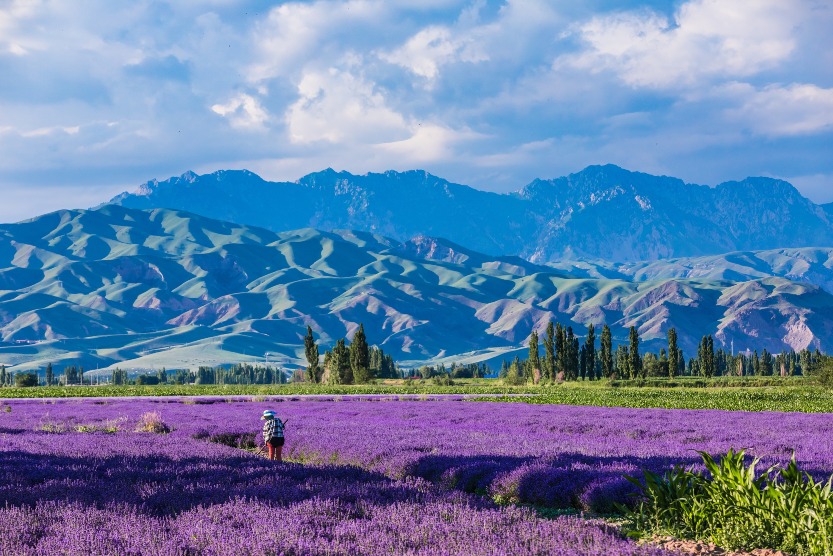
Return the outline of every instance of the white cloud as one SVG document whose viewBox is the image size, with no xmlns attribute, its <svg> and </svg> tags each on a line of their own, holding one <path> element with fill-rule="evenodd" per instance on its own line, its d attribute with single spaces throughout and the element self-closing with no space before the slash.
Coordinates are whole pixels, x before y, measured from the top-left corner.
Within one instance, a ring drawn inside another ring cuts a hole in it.
<svg viewBox="0 0 833 556">
<path fill-rule="evenodd" d="M 569 65 L 592 71 L 611 70 L 624 82 L 634 87 L 675 88 L 699 83 L 704 79 L 747 76 L 778 66 L 790 57 L 795 45 L 795 25 L 806 15 L 803 3 L 763 0 L 752 2 L 741 0 L 692 0 L 683 4 L 676 13 L 673 22 L 654 12 L 647 10 L 595 17 L 575 30 L 586 47 L 581 53 L 559 57 L 555 65 Z"/>
<path fill-rule="evenodd" d="M 812 84 L 801 84 L 795 83 L 786 86 L 770 85 L 758 90 L 747 84 L 733 84 L 723 89 L 728 96 L 736 98 L 741 106 L 725 111 L 729 120 L 740 123 L 753 132 L 768 136 L 789 136 L 813 134 L 833 130 L 833 88 L 822 88 Z"/>
<path fill-rule="evenodd" d="M 411 136 L 406 139 L 382 144 L 378 146 L 382 152 L 394 155 L 391 159 L 400 163 L 405 162 L 418 164 L 446 160 L 454 156 L 454 147 L 461 142 L 482 138 L 482 136 L 469 131 L 458 131 L 436 124 L 421 124 L 411 125 Z"/>
<path fill-rule="evenodd" d="M 251 129 L 263 130 L 270 117 L 268 112 L 263 108 L 258 100 L 249 94 L 239 93 L 228 101 L 226 104 L 214 104 L 210 109 L 217 114 L 228 119 L 231 127 L 253 130 Z"/>
<path fill-rule="evenodd" d="M 334 47 L 329 54 L 341 56 L 344 52 L 344 42 L 337 40 L 341 36 L 355 31 L 360 26 L 372 26 L 376 23 L 384 24 L 384 3 L 367 0 L 351 0 L 344 2 L 321 1 L 309 3 L 286 3 L 271 10 L 266 20 L 256 26 L 253 38 L 256 48 L 256 58 L 250 63 L 246 72 L 249 81 L 255 83 L 279 77 L 288 77 L 311 61 L 321 58 L 322 51 L 328 51 L 328 47 Z"/>
<path fill-rule="evenodd" d="M 389 62 L 403 67 L 418 75 L 427 79 L 431 84 L 438 76 L 440 66 L 456 61 L 471 62 L 478 62 L 487 60 L 488 56 L 479 49 L 472 37 L 454 37 L 450 28 L 437 26 L 432 26 L 421 30 L 402 46 L 392 52 L 379 54 L 381 58 Z"/>
<path fill-rule="evenodd" d="M 371 83 L 348 72 L 331 68 L 326 71 L 306 71 L 298 86 L 299 99 L 288 108 L 286 119 L 291 141 L 300 144 L 324 141 L 335 143 L 378 143 L 404 139 L 408 134 L 408 124 L 402 115 L 388 107 L 383 93 Z"/>
</svg>

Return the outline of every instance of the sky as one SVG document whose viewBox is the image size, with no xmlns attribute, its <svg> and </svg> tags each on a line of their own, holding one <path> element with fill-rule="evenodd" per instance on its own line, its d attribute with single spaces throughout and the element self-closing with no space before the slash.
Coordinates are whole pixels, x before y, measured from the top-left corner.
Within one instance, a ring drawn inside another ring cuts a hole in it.
<svg viewBox="0 0 833 556">
<path fill-rule="evenodd" d="M 517 190 L 535 178 L 552 178 L 604 163 L 707 185 L 758 175 L 787 179 L 815 202 L 833 202 L 833 22 L 833 3 L 828 0 L 550 1 L 528 0 L 373 0 L 284 2 L 249 0 L 197 0 L 113 2 L 109 0 L 0 0 L 0 222 L 14 221 L 57 209 L 93 206 L 153 178 L 245 168 L 272 180 L 293 180 L 328 167 L 358 173 L 419 168 L 458 183 L 498 192 Z"/>
</svg>

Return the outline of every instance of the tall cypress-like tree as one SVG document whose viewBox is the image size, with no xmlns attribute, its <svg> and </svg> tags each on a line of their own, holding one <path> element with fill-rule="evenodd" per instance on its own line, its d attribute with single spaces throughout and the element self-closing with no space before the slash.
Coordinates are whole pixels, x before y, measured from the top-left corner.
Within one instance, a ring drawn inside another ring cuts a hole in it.
<svg viewBox="0 0 833 556">
<path fill-rule="evenodd" d="M 46 386 L 52 386 L 54 381 L 54 373 L 51 361 L 47 365 L 45 373 Z"/>
<path fill-rule="evenodd" d="M 312 328 L 308 325 L 306 335 L 304 339 L 305 349 L 305 354 L 308 364 L 306 371 L 306 379 L 308 382 L 315 383 L 320 382 L 321 377 L 321 373 L 319 369 L 319 351 L 314 339 Z"/>
<path fill-rule="evenodd" d="M 366 340 L 363 324 L 360 324 L 359 328 L 354 335 L 350 347 L 350 363 L 355 383 L 368 383 L 372 377 L 370 372 L 369 359 L 369 347 Z"/>
<path fill-rule="evenodd" d="M 635 378 L 642 375 L 642 360 L 639 351 L 639 341 L 638 332 L 634 326 L 631 326 L 629 330 L 629 364 L 630 378 Z"/>
<path fill-rule="evenodd" d="M 616 357 L 616 369 L 620 378 L 625 379 L 629 378 L 631 374 L 628 347 L 620 343 L 617 348 Z"/>
<path fill-rule="evenodd" d="M 538 333 L 533 330 L 530 335 L 529 344 L 528 368 L 529 378 L 535 379 L 537 369 L 538 377 L 539 379 L 541 367 L 539 357 L 539 342 Z"/>
<path fill-rule="evenodd" d="M 614 371 L 614 365 L 612 347 L 612 335 L 609 327 L 606 323 L 603 327 L 601 337 L 601 359 L 602 373 L 605 378 L 610 378 Z"/>
<path fill-rule="evenodd" d="M 676 329 L 672 327 L 668 331 L 667 335 L 668 343 L 668 373 L 670 378 L 673 378 L 678 372 L 680 354 L 677 345 L 677 334 Z"/>
<path fill-rule="evenodd" d="M 5 365 L 0 365 L 0 386 L 6 386 L 7 378 L 7 373 Z"/>
<path fill-rule="evenodd" d="M 352 384 L 354 381 L 350 358 L 350 350 L 346 345 L 346 340 L 343 338 L 338 340 L 336 345 L 333 349 L 331 360 L 331 364 L 338 378 L 338 384 Z M 333 371 L 331 369 L 331 376 Z"/>
<path fill-rule="evenodd" d="M 587 374 L 588 378 L 592 381 L 595 377 L 595 329 L 592 323 L 588 327 L 588 331 L 585 343 L 585 358 Z"/>
<path fill-rule="evenodd" d="M 556 377 L 560 372 L 563 378 L 567 379 L 566 365 L 567 356 L 566 358 L 565 333 L 564 328 L 560 323 L 556 323 L 555 328 L 555 369 Z"/>
<path fill-rule="evenodd" d="M 715 356 L 714 358 L 713 344 L 710 336 L 703 336 L 698 349 L 698 361 L 700 373 L 703 377 L 710 378 L 714 375 L 715 366 L 714 365 Z"/>
<path fill-rule="evenodd" d="M 579 356 L 578 349 L 578 343 L 571 326 L 567 326 L 565 333 L 565 353 L 566 357 L 565 366 L 565 378 L 568 380 L 575 380 L 578 376 L 578 360 Z"/>
<path fill-rule="evenodd" d="M 553 381 L 555 378 L 555 332 L 553 323 L 550 321 L 547 326 L 545 339 L 544 340 L 545 354 L 543 366 L 544 368 L 544 375 L 548 381 Z"/>
<path fill-rule="evenodd" d="M 587 345 L 581 345 L 579 352 L 579 357 L 578 374 L 581 380 L 585 380 L 587 375 Z"/>
<path fill-rule="evenodd" d="M 760 362 L 761 374 L 764 376 L 772 376 L 773 372 L 773 366 L 772 355 L 765 349 L 764 349 L 761 356 L 761 364 Z"/>
</svg>

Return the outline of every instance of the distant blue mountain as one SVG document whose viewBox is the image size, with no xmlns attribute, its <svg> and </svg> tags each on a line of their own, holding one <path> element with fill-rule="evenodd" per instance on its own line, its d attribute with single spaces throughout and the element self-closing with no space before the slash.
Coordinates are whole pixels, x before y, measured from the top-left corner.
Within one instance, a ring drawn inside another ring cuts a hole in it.
<svg viewBox="0 0 833 556">
<path fill-rule="evenodd" d="M 816 206 L 785 181 L 758 177 L 711 187 L 684 183 L 680 179 L 628 171 L 613 165 L 588 167 L 580 172 L 552 180 L 536 180 L 512 194 L 495 194 L 452 183 L 422 171 L 372 173 L 361 176 L 329 169 L 308 175 L 295 182 L 268 182 L 248 171 L 222 171 L 200 176 L 191 172 L 165 181 L 149 181 L 135 192 L 118 195 L 110 203 L 138 209 L 165 208 L 185 210 L 218 219 L 280 231 L 309 227 L 323 230 L 348 229 L 376 233 L 403 241 L 419 235 L 444 238 L 488 255 L 515 255 L 539 263 L 568 259 L 597 258 L 620 262 L 718 254 L 727 252 L 795 247 L 833 246 L 833 206 Z"/>
</svg>

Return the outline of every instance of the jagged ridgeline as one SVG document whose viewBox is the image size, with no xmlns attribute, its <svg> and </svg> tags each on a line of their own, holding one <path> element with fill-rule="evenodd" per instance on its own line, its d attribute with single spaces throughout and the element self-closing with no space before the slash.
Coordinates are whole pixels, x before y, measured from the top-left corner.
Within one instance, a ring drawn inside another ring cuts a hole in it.
<svg viewBox="0 0 833 556">
<path fill-rule="evenodd" d="M 28 221 L 0 227 L 0 363 L 43 370 L 50 361 L 59 369 L 72 363 L 90 369 L 109 367 L 172 369 L 254 361 L 305 366 L 304 335 L 310 325 L 324 352 L 363 323 L 368 340 L 405 366 L 439 361 L 500 361 L 523 347 L 532 329 L 543 330 L 551 319 L 571 326 L 580 337 L 590 322 L 611 326 L 614 343 L 627 342 L 629 326 L 637 326 L 646 350 L 664 345 L 667 327 L 676 326 L 682 349 L 693 355 L 703 334 L 714 334 L 716 346 L 774 351 L 810 347 L 830 351 L 833 326 L 830 263 L 833 249 L 793 249 L 740 253 L 706 259 L 710 269 L 705 273 L 700 258 L 669 261 L 665 273 L 660 263 L 624 264 L 558 262 L 563 268 L 532 263 L 520 258 L 489 256 L 446 241 L 423 236 L 404 242 L 365 232 L 330 232 L 304 229 L 279 233 L 167 209 L 140 210 L 110 205 L 95 210 L 54 212 Z"/>
<path fill-rule="evenodd" d="M 137 192 L 121 194 L 110 202 L 134 208 L 176 208 L 223 220 L 280 231 L 308 227 L 325 230 L 346 229 L 375 232 L 404 242 L 417 235 L 440 237 L 489 255 L 516 255 L 537 262 L 590 257 L 620 262 L 717 254 L 741 250 L 833 246 L 832 207 L 814 205 L 787 182 L 768 178 L 749 178 L 712 187 L 688 184 L 678 179 L 633 172 L 611 165 L 589 167 L 578 173 L 551 180 L 536 180 L 512 194 L 495 194 L 452 183 L 422 171 L 372 173 L 362 176 L 331 170 L 310 174 L 293 183 L 267 182 L 248 171 L 223 171 L 201 176 L 190 173 L 161 182 L 155 180 L 141 186 Z"/>
</svg>

